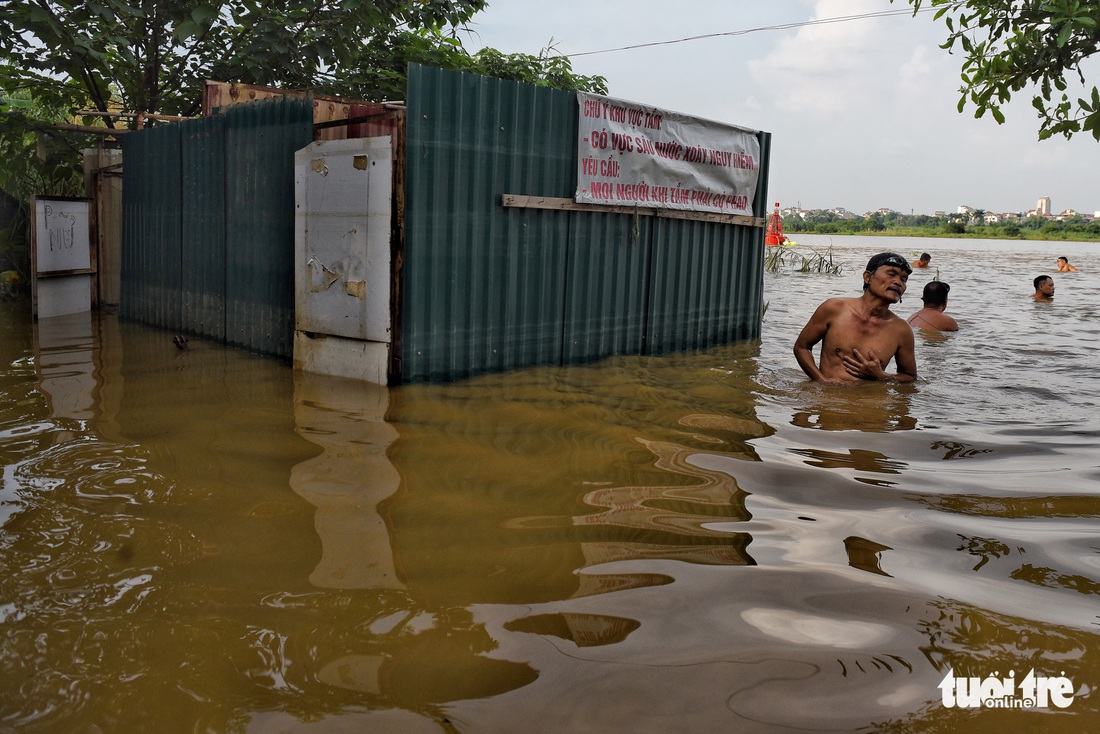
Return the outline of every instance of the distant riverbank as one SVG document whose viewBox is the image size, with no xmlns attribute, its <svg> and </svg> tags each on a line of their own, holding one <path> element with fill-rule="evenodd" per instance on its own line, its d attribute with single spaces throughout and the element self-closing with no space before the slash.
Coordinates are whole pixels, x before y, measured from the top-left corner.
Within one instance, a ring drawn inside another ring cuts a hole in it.
<svg viewBox="0 0 1100 734">
<path fill-rule="evenodd" d="M 1037 230 L 1023 230 L 1013 235 L 995 231 L 995 228 L 976 228 L 968 228 L 964 233 L 947 233 L 941 230 L 931 230 L 920 228 L 890 228 L 879 231 L 850 231 L 822 232 L 805 230 L 800 232 L 787 231 L 787 235 L 797 241 L 795 234 L 840 234 L 858 236 L 943 238 L 954 239 L 989 239 L 1023 241 L 1051 241 L 1100 242 L 1100 234 L 1094 233 L 1063 232 L 1057 233 L 1043 233 Z"/>
<path fill-rule="evenodd" d="M 1008 222 L 990 225 L 967 225 L 960 221 L 922 215 L 887 217 L 877 215 L 860 218 L 838 218 L 830 215 L 828 219 L 804 221 L 796 217 L 786 217 L 783 222 L 785 235 L 797 241 L 799 234 L 899 237 L 918 237 L 1007 240 L 1100 242 L 1100 220 L 1086 221 L 1082 216 L 1063 221 L 1034 218 L 1025 219 L 1021 222 Z"/>
</svg>

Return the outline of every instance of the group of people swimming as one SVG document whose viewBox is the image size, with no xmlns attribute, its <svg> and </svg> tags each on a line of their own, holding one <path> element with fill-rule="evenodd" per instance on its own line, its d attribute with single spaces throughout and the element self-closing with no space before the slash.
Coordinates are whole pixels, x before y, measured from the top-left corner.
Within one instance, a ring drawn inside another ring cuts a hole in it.
<svg viewBox="0 0 1100 734">
<path fill-rule="evenodd" d="M 856 297 L 828 299 L 819 306 L 795 340 L 794 355 L 800 367 L 814 381 L 840 383 L 861 380 L 874 380 L 908 383 L 917 378 L 913 327 L 942 331 L 956 331 L 959 327 L 955 319 L 945 313 L 950 285 L 937 279 L 926 283 L 922 296 L 923 308 L 904 320 L 889 309 L 892 305 L 900 302 L 907 288 L 907 281 L 914 268 L 927 268 L 932 257 L 926 252 L 911 263 L 899 254 L 885 252 L 874 255 L 869 261 L 863 275 L 863 295 Z M 1034 279 L 1036 300 L 1051 300 L 1054 293 L 1053 279 L 1047 274 Z M 1064 256 L 1058 262 L 1059 272 L 1077 272 Z M 816 363 L 811 349 L 821 342 L 820 359 Z M 893 360 L 897 371 L 891 374 L 885 370 Z"/>
<path fill-rule="evenodd" d="M 1034 279 L 1033 283 L 1035 290 L 1033 297 L 1035 301 L 1048 301 L 1053 300 L 1055 289 L 1053 278 L 1048 275 L 1039 275 Z M 1079 272 L 1075 266 L 1071 265 L 1066 257 L 1062 256 L 1057 259 L 1057 272 Z"/>
</svg>

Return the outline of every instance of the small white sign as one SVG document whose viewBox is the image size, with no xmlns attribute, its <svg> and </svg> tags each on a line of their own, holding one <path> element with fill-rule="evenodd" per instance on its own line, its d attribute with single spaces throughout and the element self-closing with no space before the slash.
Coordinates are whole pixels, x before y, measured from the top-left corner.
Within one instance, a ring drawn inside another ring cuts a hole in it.
<svg viewBox="0 0 1100 734">
<path fill-rule="evenodd" d="M 47 274 L 59 272 L 89 272 L 92 268 L 90 237 L 90 200 L 35 199 L 35 249 L 37 274 Z"/>
</svg>

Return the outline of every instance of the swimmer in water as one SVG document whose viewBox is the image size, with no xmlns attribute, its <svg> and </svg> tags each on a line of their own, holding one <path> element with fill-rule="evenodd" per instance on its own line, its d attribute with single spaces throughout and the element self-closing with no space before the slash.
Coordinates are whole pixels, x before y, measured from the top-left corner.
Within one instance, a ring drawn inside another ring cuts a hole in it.
<svg viewBox="0 0 1100 734">
<path fill-rule="evenodd" d="M 1033 297 L 1035 301 L 1049 301 L 1053 300 L 1055 289 L 1053 280 L 1051 276 L 1041 275 L 1035 278 L 1033 282 L 1035 290 Z"/>
<path fill-rule="evenodd" d="M 910 316 L 907 320 L 912 327 L 931 329 L 939 331 L 958 331 L 958 322 L 953 318 L 945 314 L 950 286 L 945 282 L 935 280 L 927 282 L 922 293 L 923 308 Z"/>
<path fill-rule="evenodd" d="M 795 341 L 794 354 L 799 365 L 813 381 L 837 383 L 865 380 L 891 381 L 905 383 L 914 381 L 917 376 L 913 330 L 906 322 L 890 310 L 890 306 L 901 301 L 912 269 L 906 259 L 894 253 L 880 253 L 871 258 L 863 275 L 864 293 L 858 298 L 829 298 L 818 307 Z M 812 348 L 821 342 L 820 362 L 815 364 Z M 885 370 L 891 361 L 895 362 L 897 373 L 889 373 Z"/>
</svg>

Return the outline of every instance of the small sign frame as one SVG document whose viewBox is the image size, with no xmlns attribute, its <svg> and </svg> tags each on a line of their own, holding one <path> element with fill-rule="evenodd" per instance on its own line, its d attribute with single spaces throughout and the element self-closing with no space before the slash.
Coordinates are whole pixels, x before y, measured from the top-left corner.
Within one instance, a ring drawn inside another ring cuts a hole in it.
<svg viewBox="0 0 1100 734">
<path fill-rule="evenodd" d="M 33 223 L 31 227 L 32 315 L 36 320 L 41 316 L 52 316 L 86 312 L 97 306 L 94 284 L 98 259 L 95 232 L 95 208 L 93 199 L 77 197 L 37 197 L 32 197 Z"/>
<path fill-rule="evenodd" d="M 94 213 L 92 199 L 72 197 L 33 197 L 34 225 L 31 229 L 32 237 L 32 266 L 35 277 L 46 277 L 95 273 L 97 260 L 95 244 L 92 237 Z"/>
</svg>

